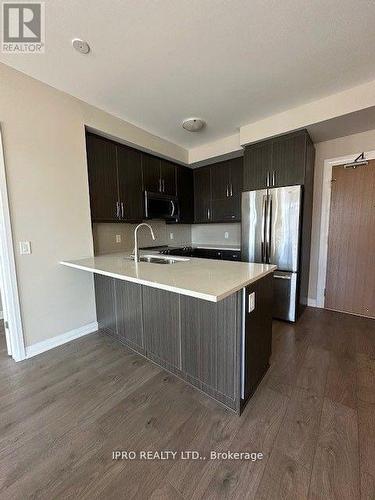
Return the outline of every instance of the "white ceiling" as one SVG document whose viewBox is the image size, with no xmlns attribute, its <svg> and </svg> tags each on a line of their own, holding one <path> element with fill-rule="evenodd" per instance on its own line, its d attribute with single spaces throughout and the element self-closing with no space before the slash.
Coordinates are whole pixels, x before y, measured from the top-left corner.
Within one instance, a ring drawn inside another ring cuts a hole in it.
<svg viewBox="0 0 375 500">
<path fill-rule="evenodd" d="M 44 55 L 14 55 L 0 54 L 0 60 L 34 77 L 186 148 L 195 147 L 235 133 L 238 127 L 264 117 L 367 81 L 375 79 L 375 2 L 370 0 L 124 0 L 46 0 L 46 51 Z M 183 118 L 197 115 L 207 120 L 208 126 L 203 132 L 195 134 L 184 131 L 180 125 Z M 93 49 L 89 56 L 84 56 L 72 50 L 71 39 L 77 37 L 87 39 Z"/>
</svg>

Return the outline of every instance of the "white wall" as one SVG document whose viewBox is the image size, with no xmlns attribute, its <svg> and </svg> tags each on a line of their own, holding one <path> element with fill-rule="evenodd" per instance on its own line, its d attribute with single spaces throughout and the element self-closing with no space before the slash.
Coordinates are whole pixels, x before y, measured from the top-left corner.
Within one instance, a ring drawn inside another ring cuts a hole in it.
<svg viewBox="0 0 375 500">
<path fill-rule="evenodd" d="M 91 323 L 96 319 L 92 278 L 90 274 L 72 270 L 59 265 L 59 260 L 80 258 L 94 254 L 90 218 L 84 127 L 85 124 L 133 144 L 137 144 L 178 161 L 187 161 L 187 151 L 69 96 L 4 65 L 0 65 L 0 121 L 2 129 L 12 225 L 22 318 L 26 346 L 30 345 Z M 32 245 L 32 256 L 19 256 L 17 243 L 22 240 L 30 240 Z"/>
<path fill-rule="evenodd" d="M 324 163 L 325 160 L 358 153 L 375 149 L 375 130 L 369 131 L 315 144 L 316 151 L 315 168 L 313 211 L 312 236 L 311 248 L 310 269 L 309 298 L 315 300 L 317 296 L 317 281 L 318 269 L 320 264 L 319 257 L 320 226 L 321 220 L 321 209 Z"/>
</svg>

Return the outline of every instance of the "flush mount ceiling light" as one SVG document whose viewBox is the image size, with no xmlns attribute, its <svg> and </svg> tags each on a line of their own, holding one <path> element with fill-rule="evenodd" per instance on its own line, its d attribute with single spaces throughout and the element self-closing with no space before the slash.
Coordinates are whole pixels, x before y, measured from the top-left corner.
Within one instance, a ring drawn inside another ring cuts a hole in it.
<svg viewBox="0 0 375 500">
<path fill-rule="evenodd" d="M 186 130 L 190 132 L 196 132 L 202 130 L 205 126 L 206 125 L 205 121 L 199 118 L 189 118 L 185 120 L 184 120 L 182 124 L 182 127 Z"/>
<path fill-rule="evenodd" d="M 90 48 L 89 44 L 85 41 L 81 39 L 76 38 L 72 40 L 72 45 L 74 49 L 83 54 L 87 54 L 90 52 Z"/>
</svg>

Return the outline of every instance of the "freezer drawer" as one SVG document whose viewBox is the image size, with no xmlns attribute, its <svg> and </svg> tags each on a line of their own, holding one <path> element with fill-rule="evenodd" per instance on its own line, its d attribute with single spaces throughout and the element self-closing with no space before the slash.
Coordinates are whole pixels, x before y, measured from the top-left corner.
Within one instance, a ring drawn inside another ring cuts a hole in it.
<svg viewBox="0 0 375 500">
<path fill-rule="evenodd" d="M 296 300 L 297 278 L 297 273 L 289 272 L 275 271 L 273 279 L 274 285 L 274 294 L 273 317 L 277 319 L 280 319 L 292 322 L 296 321 Z"/>
</svg>

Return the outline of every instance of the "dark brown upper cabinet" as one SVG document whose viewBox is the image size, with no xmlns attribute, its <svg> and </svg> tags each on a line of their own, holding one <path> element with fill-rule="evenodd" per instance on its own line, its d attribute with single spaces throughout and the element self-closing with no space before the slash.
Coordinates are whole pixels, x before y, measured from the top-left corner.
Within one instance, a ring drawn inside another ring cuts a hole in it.
<svg viewBox="0 0 375 500">
<path fill-rule="evenodd" d="M 244 191 L 262 189 L 268 185 L 269 173 L 272 169 L 272 141 L 268 141 L 265 143 L 260 143 L 245 148 L 244 161 L 244 166 L 243 187 Z"/>
<path fill-rule="evenodd" d="M 132 148 L 118 144 L 117 149 L 118 175 L 120 210 L 120 215 L 122 220 L 134 221 L 141 220 L 143 216 L 142 176 L 141 152 Z"/>
<path fill-rule="evenodd" d="M 154 156 L 147 154 L 143 153 L 142 156 L 143 187 L 143 191 L 148 191 L 156 193 L 161 192 L 160 165 L 161 160 Z"/>
<path fill-rule="evenodd" d="M 142 184 L 141 153 L 135 150 L 93 134 L 87 132 L 86 137 L 91 214 L 92 222 L 105 222 L 138 221 L 142 219 L 143 209 Z"/>
<path fill-rule="evenodd" d="M 230 178 L 228 162 L 224 161 L 211 165 L 211 175 L 212 195 L 212 199 L 222 199 L 227 198 L 230 194 Z"/>
<path fill-rule="evenodd" d="M 194 170 L 194 218 L 195 222 L 200 223 L 212 222 L 211 190 L 211 166 L 205 166 Z"/>
<path fill-rule="evenodd" d="M 164 160 L 148 154 L 143 154 L 142 166 L 143 172 L 143 189 L 146 191 L 176 196 L 176 165 L 170 161 Z"/>
<path fill-rule="evenodd" d="M 180 165 L 176 165 L 177 185 L 177 195 L 179 203 L 180 211 L 179 223 L 189 224 L 194 222 L 194 181 L 193 177 L 194 173 L 193 169 Z"/>
<path fill-rule="evenodd" d="M 218 163 L 211 166 L 212 203 L 212 222 L 232 222 L 241 220 L 241 197 L 243 170 L 243 157 Z"/>
<path fill-rule="evenodd" d="M 176 165 L 169 161 L 162 159 L 160 163 L 160 178 L 161 192 L 164 194 L 176 196 Z"/>
<path fill-rule="evenodd" d="M 305 181 L 305 176 L 307 149 L 307 145 L 311 140 L 306 130 L 303 130 L 245 147 L 244 166 L 244 190 L 251 190 L 292 185 L 303 185 Z"/>
<path fill-rule="evenodd" d="M 117 175 L 117 156 L 115 144 L 101 137 L 91 134 L 86 134 L 86 140 L 88 171 L 89 187 L 90 195 L 91 217 L 93 221 L 114 221 L 118 220 L 119 214 L 119 201 Z"/>
<path fill-rule="evenodd" d="M 289 135 L 275 139 L 273 142 L 272 169 L 270 182 L 273 185 L 278 187 L 283 186 L 304 184 L 305 174 L 306 148 L 307 134 L 302 131 L 298 133 Z"/>
<path fill-rule="evenodd" d="M 243 157 L 239 157 L 230 161 L 230 175 L 231 193 L 233 197 L 237 196 L 241 197 L 241 194 L 243 190 Z"/>
</svg>

